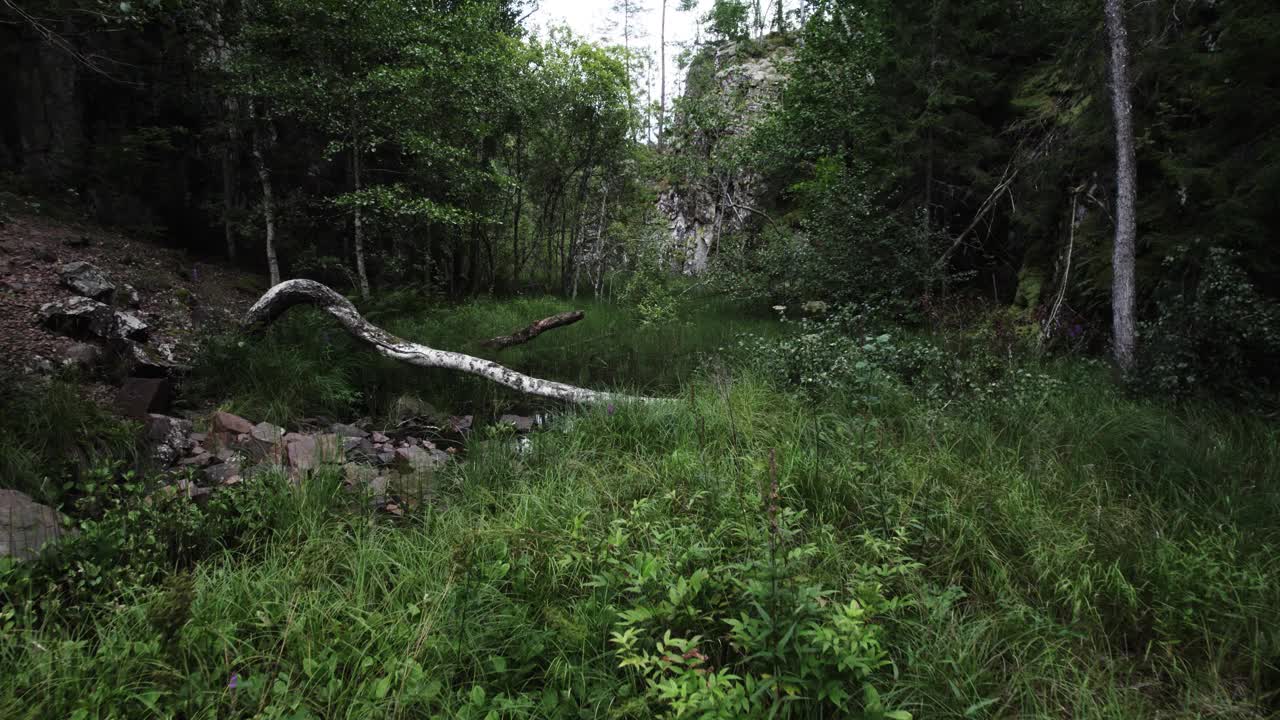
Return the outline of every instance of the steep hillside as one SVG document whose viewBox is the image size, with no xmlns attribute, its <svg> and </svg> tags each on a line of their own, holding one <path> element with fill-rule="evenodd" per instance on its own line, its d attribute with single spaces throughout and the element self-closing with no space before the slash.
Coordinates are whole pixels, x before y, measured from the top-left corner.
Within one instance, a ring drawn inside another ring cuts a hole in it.
<svg viewBox="0 0 1280 720">
<path fill-rule="evenodd" d="M 51 373 L 65 366 L 79 365 L 98 388 L 96 395 L 109 395 L 109 386 L 132 374 L 164 375 L 189 363 L 197 336 L 229 325 L 265 287 L 265 279 L 102 228 L 86 220 L 49 217 L 42 205 L 6 193 L 0 232 L 0 333 L 5 349 L 0 365 L 6 371 Z"/>
</svg>

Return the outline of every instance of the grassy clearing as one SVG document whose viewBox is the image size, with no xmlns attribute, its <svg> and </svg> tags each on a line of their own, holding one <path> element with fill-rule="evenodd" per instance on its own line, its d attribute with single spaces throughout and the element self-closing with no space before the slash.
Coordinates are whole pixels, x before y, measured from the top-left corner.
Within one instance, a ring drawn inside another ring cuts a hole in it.
<svg viewBox="0 0 1280 720">
<path fill-rule="evenodd" d="M 565 415 L 523 455 L 499 432 L 475 441 L 465 463 L 434 479 L 433 500 L 402 521 L 370 516 L 336 490 L 337 478 L 319 477 L 298 492 L 264 479 L 260 532 L 251 552 L 225 552 L 157 584 L 129 587 L 94 606 L 6 617 L 0 708 L 2 717 L 653 717 L 657 716 L 931 718 L 1266 718 L 1280 710 L 1280 612 L 1279 444 L 1275 425 L 1206 408 L 1170 408 L 1124 397 L 1100 368 L 1075 361 L 1035 368 L 1055 381 L 1009 395 L 939 403 L 881 374 L 852 389 L 807 400 L 750 370 L 691 363 L 687 372 L 648 381 L 681 400 L 666 407 L 595 409 Z M 572 373 L 574 352 L 549 342 L 528 348 L 525 364 Z M 484 338 L 558 306 L 521 307 L 474 334 Z M 437 338 L 461 337 L 470 321 L 458 313 Z M 305 316 L 284 327 L 277 343 L 311 323 Z"/>
<path fill-rule="evenodd" d="M 594 301 L 537 298 L 502 301 L 478 300 L 455 306 L 423 307 L 423 298 L 407 294 L 382 299 L 363 309 L 373 322 L 405 338 L 440 348 L 492 359 L 534 375 L 569 383 L 649 394 L 675 393 L 719 347 L 745 331 L 774 335 L 778 329 L 766 318 L 747 318 L 728 306 L 706 301 L 684 321 L 644 325 L 622 307 Z M 197 375 L 195 395 L 228 405 L 235 412 L 284 424 L 306 416 L 394 415 L 397 402 L 427 401 L 441 409 L 485 415 L 542 407 L 535 402 L 485 381 L 451 372 L 425 370 L 382 358 L 351 340 L 329 316 L 301 308 L 274 324 L 261 338 L 227 337 L 214 341 Z M 547 333 L 527 345 L 496 352 L 480 347 L 483 340 L 510 332 L 538 319 L 571 309 L 586 310 L 585 321 Z"/>
</svg>

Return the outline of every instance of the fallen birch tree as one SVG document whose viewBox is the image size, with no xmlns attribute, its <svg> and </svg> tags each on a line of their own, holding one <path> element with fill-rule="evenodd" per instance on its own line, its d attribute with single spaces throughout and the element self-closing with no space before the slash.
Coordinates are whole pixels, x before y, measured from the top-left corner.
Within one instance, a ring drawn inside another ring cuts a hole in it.
<svg viewBox="0 0 1280 720">
<path fill-rule="evenodd" d="M 248 310 L 243 321 L 246 328 L 253 329 L 264 327 L 290 308 L 299 305 L 315 306 L 335 317 L 347 332 L 357 339 L 371 346 L 383 356 L 425 368 L 444 368 L 478 376 L 525 394 L 577 403 L 628 402 L 659 402 L 661 399 L 591 390 L 553 381 L 531 377 L 494 362 L 460 353 L 440 350 L 399 338 L 368 322 L 349 300 L 323 284 L 310 280 L 296 279 L 283 282 L 271 288 Z"/>
<path fill-rule="evenodd" d="M 492 338 L 481 343 L 485 347 L 499 350 L 529 342 L 544 332 L 549 330 L 574 324 L 586 317 L 584 311 L 573 311 L 558 314 L 535 322 L 509 335 Z"/>
</svg>

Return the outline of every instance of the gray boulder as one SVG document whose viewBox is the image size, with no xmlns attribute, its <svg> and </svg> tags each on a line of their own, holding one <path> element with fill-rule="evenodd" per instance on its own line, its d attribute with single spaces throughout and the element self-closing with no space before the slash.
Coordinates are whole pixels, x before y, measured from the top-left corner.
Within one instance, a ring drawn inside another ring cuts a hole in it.
<svg viewBox="0 0 1280 720">
<path fill-rule="evenodd" d="M 83 296 L 99 300 L 109 300 L 116 288 L 103 271 L 88 262 L 79 261 L 65 264 L 59 272 L 63 284 Z"/>
<path fill-rule="evenodd" d="M 146 431 L 145 438 L 149 456 L 159 467 L 165 468 L 169 467 L 182 457 L 189 442 L 189 437 L 193 429 L 191 421 L 151 413 L 147 417 L 145 427 Z"/>
<path fill-rule="evenodd" d="M 37 502 L 25 494 L 15 490 L 0 490 L 0 556 L 7 556 L 22 560 L 35 558 L 46 544 L 55 541 L 68 532 L 63 529 L 61 516 L 55 509 Z"/>
<path fill-rule="evenodd" d="M 535 423 L 534 418 L 508 414 L 500 417 L 498 423 L 512 426 L 518 433 L 529 433 L 534 429 Z"/>
<path fill-rule="evenodd" d="M 102 349 L 92 344 L 79 342 L 72 345 L 65 354 L 63 362 L 65 366 L 74 366 L 86 370 L 91 369 L 99 363 L 103 354 Z"/>
<path fill-rule="evenodd" d="M 75 296 L 42 305 L 37 315 L 44 325 L 61 333 L 75 337 L 94 337 L 106 340 L 145 340 L 149 332 L 149 326 L 138 317 L 130 313 L 116 311 L 106 304 L 87 297 Z"/>
<path fill-rule="evenodd" d="M 113 335 L 113 339 L 144 341 L 148 336 L 150 329 L 146 323 L 134 314 L 117 310 L 115 314 L 115 325 Z"/>
<path fill-rule="evenodd" d="M 115 329 L 116 313 L 108 306 L 91 298 L 78 296 L 56 301 L 41 306 L 38 315 L 44 325 L 65 334 L 76 336 L 94 336 L 102 338 L 112 338 Z"/>
<path fill-rule="evenodd" d="M 331 426 L 330 430 L 333 434 L 343 438 L 365 438 L 370 436 L 369 432 L 357 426 L 339 423 L 336 423 Z"/>
</svg>

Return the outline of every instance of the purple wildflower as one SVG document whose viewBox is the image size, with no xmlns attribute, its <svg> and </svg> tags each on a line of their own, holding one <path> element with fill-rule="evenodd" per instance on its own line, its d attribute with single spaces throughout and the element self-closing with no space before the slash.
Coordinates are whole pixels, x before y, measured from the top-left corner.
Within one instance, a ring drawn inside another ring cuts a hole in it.
<svg viewBox="0 0 1280 720">
<path fill-rule="evenodd" d="M 612 416 L 616 413 L 616 408 L 614 404 L 610 403 L 607 407 L 607 415 Z"/>
<path fill-rule="evenodd" d="M 1076 338 L 1082 335 L 1084 330 L 1081 324 L 1077 323 L 1072 326 L 1068 332 L 1069 336 L 1072 338 Z"/>
<path fill-rule="evenodd" d="M 230 677 L 227 686 L 229 689 L 234 690 L 238 687 L 238 684 L 240 679 L 238 673 L 233 672 Z"/>
</svg>

